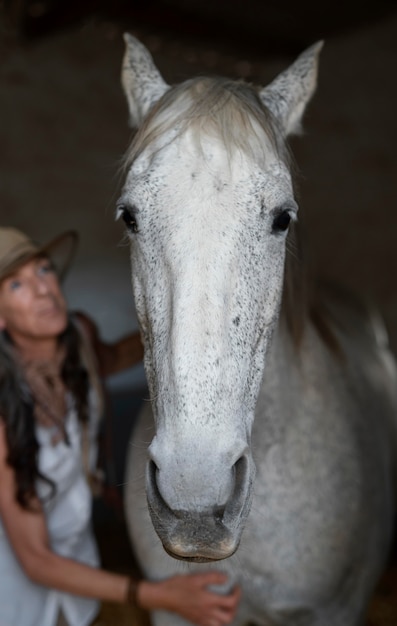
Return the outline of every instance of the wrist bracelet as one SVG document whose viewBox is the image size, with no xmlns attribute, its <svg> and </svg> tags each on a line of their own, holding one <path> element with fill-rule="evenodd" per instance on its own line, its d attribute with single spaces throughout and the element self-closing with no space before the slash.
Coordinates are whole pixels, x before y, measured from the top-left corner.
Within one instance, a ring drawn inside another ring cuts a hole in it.
<svg viewBox="0 0 397 626">
<path fill-rule="evenodd" d="M 131 577 L 130 577 L 128 581 L 128 584 L 126 596 L 126 603 L 132 606 L 138 607 L 137 597 L 138 587 L 139 581 Z"/>
</svg>

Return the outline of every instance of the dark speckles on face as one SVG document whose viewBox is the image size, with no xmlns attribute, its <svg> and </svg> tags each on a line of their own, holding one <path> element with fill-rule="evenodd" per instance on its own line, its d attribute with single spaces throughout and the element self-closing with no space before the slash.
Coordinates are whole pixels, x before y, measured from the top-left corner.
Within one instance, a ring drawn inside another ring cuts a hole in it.
<svg viewBox="0 0 397 626">
<path fill-rule="evenodd" d="M 215 191 L 219 193 L 223 190 L 224 186 L 224 184 L 221 180 L 217 179 L 215 179 L 214 182 L 214 187 Z"/>
<path fill-rule="evenodd" d="M 266 173 L 244 158 L 230 159 L 220 145 L 210 142 L 210 146 L 217 154 L 210 164 L 201 162 L 202 152 L 192 148 L 188 135 L 179 137 L 177 142 L 168 144 L 151 159 L 146 158 L 147 170 L 131 168 L 125 192 L 129 201 L 140 206 L 140 237 L 133 247 L 133 270 L 144 293 L 141 306 L 137 306 L 138 316 L 148 318 L 152 340 L 154 387 L 162 405 L 167 405 L 167 421 L 183 431 L 181 423 L 187 414 L 193 423 L 198 420 L 203 428 L 203 417 L 218 413 L 221 421 L 226 414 L 240 428 L 241 412 L 239 407 L 244 406 L 244 419 L 250 420 L 253 414 L 254 388 L 261 378 L 256 363 L 265 353 L 265 341 L 258 341 L 256 328 L 271 325 L 278 313 L 277 303 L 281 293 L 283 270 L 277 259 L 283 259 L 283 241 L 273 241 L 269 227 L 264 229 L 263 220 L 270 223 L 272 206 L 280 203 L 279 197 L 290 196 L 290 181 L 282 165 L 272 164 L 275 156 L 271 155 Z M 261 204 L 271 208 L 259 220 Z M 246 380 L 255 379 L 248 390 Z"/>
</svg>

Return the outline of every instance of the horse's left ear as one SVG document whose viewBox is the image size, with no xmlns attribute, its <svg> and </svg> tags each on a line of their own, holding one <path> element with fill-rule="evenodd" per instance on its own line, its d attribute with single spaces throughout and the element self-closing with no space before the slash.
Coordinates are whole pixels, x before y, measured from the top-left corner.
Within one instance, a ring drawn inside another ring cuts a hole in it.
<svg viewBox="0 0 397 626">
<path fill-rule="evenodd" d="M 294 133 L 298 133 L 300 129 L 300 124 L 304 111 L 316 88 L 317 83 L 318 63 L 319 54 L 323 45 L 322 40 L 304 51 L 289 68 L 280 74 L 266 87 L 261 90 L 259 94 L 262 101 L 278 120 L 286 136 Z"/>
<path fill-rule="evenodd" d="M 151 55 L 144 45 L 131 35 L 125 32 L 124 37 L 126 45 L 125 53 L 122 64 L 121 81 L 128 103 L 130 118 L 130 125 L 133 127 L 138 127 L 150 109 L 161 97 L 169 88 L 155 65 Z"/>
</svg>

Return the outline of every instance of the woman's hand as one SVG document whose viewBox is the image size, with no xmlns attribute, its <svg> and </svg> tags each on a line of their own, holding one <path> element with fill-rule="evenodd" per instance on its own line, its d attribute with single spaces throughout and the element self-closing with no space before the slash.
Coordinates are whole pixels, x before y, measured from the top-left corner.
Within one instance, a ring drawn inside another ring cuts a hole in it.
<svg viewBox="0 0 397 626">
<path fill-rule="evenodd" d="M 227 595 L 221 595 L 210 590 L 208 586 L 224 584 L 227 580 L 227 576 L 218 572 L 209 572 L 204 574 L 191 574 L 174 576 L 160 582 L 141 581 L 138 586 L 137 601 L 141 607 L 150 610 L 167 610 L 178 614 L 188 621 L 201 626 L 222 626 L 231 622 L 235 615 L 241 595 L 240 589 L 236 587 Z"/>
</svg>

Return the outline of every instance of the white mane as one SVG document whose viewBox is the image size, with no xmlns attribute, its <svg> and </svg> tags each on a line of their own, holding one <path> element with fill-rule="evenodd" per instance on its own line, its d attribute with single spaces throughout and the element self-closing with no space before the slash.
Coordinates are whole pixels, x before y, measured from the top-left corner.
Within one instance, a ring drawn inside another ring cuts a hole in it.
<svg viewBox="0 0 397 626">
<path fill-rule="evenodd" d="M 242 81 L 235 81 L 225 78 L 216 78 L 202 77 L 189 80 L 168 90 L 150 111 L 134 138 L 126 156 L 127 168 L 148 146 L 152 150 L 160 149 L 162 139 L 169 137 L 168 141 L 189 129 L 194 131 L 198 147 L 202 136 L 218 136 L 228 153 L 232 154 L 235 149 L 248 155 L 260 165 L 264 163 L 269 142 L 278 155 L 286 164 L 290 166 L 290 155 L 276 120 L 272 114 L 262 103 L 257 91 L 254 87 Z"/>
</svg>

